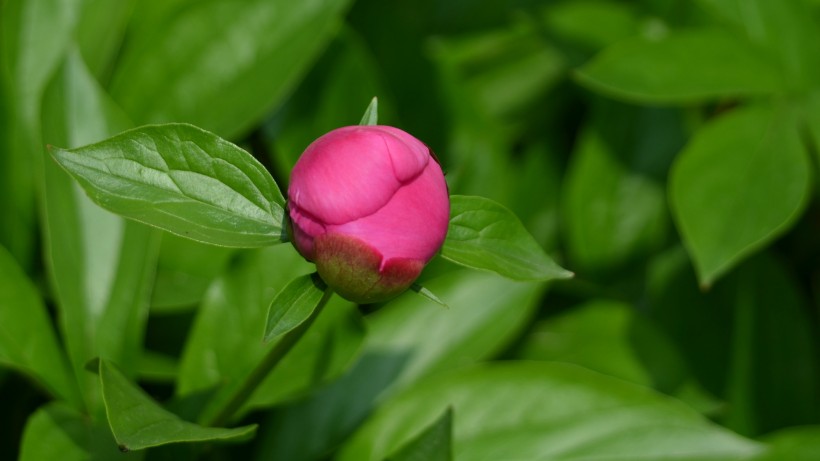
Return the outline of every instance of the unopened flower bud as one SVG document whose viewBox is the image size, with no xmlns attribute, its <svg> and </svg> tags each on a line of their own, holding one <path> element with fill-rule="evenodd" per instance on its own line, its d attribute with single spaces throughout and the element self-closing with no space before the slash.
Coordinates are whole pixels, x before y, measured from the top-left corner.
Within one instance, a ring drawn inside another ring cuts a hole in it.
<svg viewBox="0 0 820 461">
<path fill-rule="evenodd" d="M 447 186 L 440 166 L 426 145 L 402 130 L 387 126 L 350 126 L 334 130 L 317 139 L 305 151 L 293 169 L 288 194 L 288 208 L 293 242 L 300 254 L 316 264 L 319 274 L 328 286 L 347 299 L 362 303 L 383 301 L 392 298 L 409 287 L 442 245 L 448 228 L 449 202 Z"/>
</svg>

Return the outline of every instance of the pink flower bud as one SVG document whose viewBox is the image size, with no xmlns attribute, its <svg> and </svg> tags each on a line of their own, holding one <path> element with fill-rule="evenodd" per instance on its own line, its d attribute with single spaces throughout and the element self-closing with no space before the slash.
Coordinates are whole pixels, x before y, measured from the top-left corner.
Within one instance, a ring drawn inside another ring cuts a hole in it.
<svg viewBox="0 0 820 461">
<path fill-rule="evenodd" d="M 302 256 L 316 264 L 319 274 L 328 286 L 345 298 L 360 303 L 384 301 L 402 292 L 410 286 L 443 243 L 448 228 L 449 212 L 448 190 L 441 168 L 426 145 L 402 130 L 387 126 L 350 126 L 334 130 L 317 139 L 306 149 L 292 171 L 288 195 L 288 205 L 293 243 Z"/>
</svg>

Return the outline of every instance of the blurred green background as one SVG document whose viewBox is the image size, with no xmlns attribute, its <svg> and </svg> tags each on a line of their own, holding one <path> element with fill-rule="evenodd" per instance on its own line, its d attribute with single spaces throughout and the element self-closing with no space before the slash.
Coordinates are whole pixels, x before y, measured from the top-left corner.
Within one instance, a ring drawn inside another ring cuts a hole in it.
<svg viewBox="0 0 820 461">
<path fill-rule="evenodd" d="M 114 292 L 146 307 L 127 334 L 136 358 L 130 372 L 159 400 L 203 388 L 198 380 L 220 380 L 196 367 L 233 307 L 217 294 L 234 290 L 262 303 L 291 276 L 309 270 L 290 250 L 240 252 L 151 235 L 90 205 L 43 151 L 46 144 L 72 147 L 97 141 L 130 127 L 149 123 L 190 122 L 237 143 L 261 160 L 284 190 L 290 168 L 310 141 L 335 127 L 356 124 L 372 96 L 379 96 L 379 123 L 400 127 L 427 143 L 442 161 L 452 193 L 489 197 L 511 208 L 546 251 L 576 274 L 574 280 L 546 285 L 505 283 L 486 275 L 464 275 L 436 259 L 423 277 L 461 316 L 480 318 L 458 334 L 424 327 L 440 321 L 423 302 L 401 299 L 373 313 L 376 307 L 344 308 L 352 341 L 323 376 L 261 400 L 250 421 L 264 422 L 256 441 L 211 452 L 212 459 L 321 459 L 331 455 L 372 409 L 373 401 L 338 409 L 348 386 L 376 395 L 395 379 L 391 365 L 353 359 L 360 344 L 403 344 L 399 332 L 412 336 L 407 351 L 431 355 L 398 373 L 408 384 L 473 361 L 565 361 L 669 395 L 739 436 L 771 442 L 770 459 L 816 459 L 820 443 L 820 215 L 815 177 L 820 159 L 820 2 L 813 0 L 567 0 L 563 1 L 369 0 L 1 0 L 0 5 L 0 103 L 0 243 L 8 251 L 6 279 L 30 285 L 47 305 L 76 370 L 111 339 L 88 346 L 72 321 L 93 323 Z M 62 396 L 45 385 L 31 387 L 24 374 L 0 370 L 0 459 L 18 456 L 26 420 L 41 404 Z M 302 433 L 317 431 L 308 442 L 286 442 Z M 20 366 L 0 347 L 0 363 Z M 245 349 L 225 347 L 218 353 L 242 355 Z M 335 410 L 351 420 L 330 423 Z M 343 456 L 357 460 L 355 443 Z M 139 268 L 125 274 L 117 262 Z"/>
</svg>

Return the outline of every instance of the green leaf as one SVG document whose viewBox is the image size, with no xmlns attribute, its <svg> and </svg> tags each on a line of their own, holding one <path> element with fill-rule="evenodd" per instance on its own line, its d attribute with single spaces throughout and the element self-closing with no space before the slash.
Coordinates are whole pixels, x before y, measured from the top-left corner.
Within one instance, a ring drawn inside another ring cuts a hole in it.
<svg viewBox="0 0 820 461">
<path fill-rule="evenodd" d="M 378 97 L 373 97 L 364 114 L 359 124 L 360 125 L 378 125 Z"/>
<path fill-rule="evenodd" d="M 232 441 L 243 440 L 253 436 L 256 430 L 256 425 L 250 425 L 232 429 L 204 427 L 183 420 L 174 414 L 164 409 L 142 390 L 132 383 L 113 365 L 101 359 L 99 373 L 106 413 L 112 432 L 122 451 L 138 450 L 171 443 L 213 441 Z"/>
<path fill-rule="evenodd" d="M 787 428 L 764 436 L 761 440 L 770 446 L 770 450 L 760 457 L 753 461 L 814 461 L 820 458 L 820 425 Z"/>
<path fill-rule="evenodd" d="M 639 109 L 610 102 L 600 102 L 594 108 L 590 123 L 583 129 L 571 158 L 562 193 L 565 236 L 569 259 L 577 270 L 590 272 L 617 271 L 621 266 L 656 250 L 664 241 L 671 227 L 665 194 L 665 175 L 673 158 L 683 143 L 679 117 L 671 110 L 652 108 Z"/>
<path fill-rule="evenodd" d="M 57 339 L 47 310 L 35 287 L 22 271 L 4 247 L 0 246 L 0 364 L 16 368 L 31 376 L 48 390 L 53 396 L 61 398 L 77 406 L 81 405 L 80 393 L 68 362 Z"/>
<path fill-rule="evenodd" d="M 156 280 L 152 291 L 151 307 L 152 313 L 170 313 L 194 309 L 200 302 L 212 280 L 222 273 L 231 258 L 239 249 L 221 247 L 198 242 L 165 232 L 162 239 L 157 267 Z"/>
<path fill-rule="evenodd" d="M 362 101 L 372 100 L 373 95 L 384 95 L 388 93 L 381 84 L 381 68 L 372 55 L 371 47 L 349 26 L 344 26 L 300 84 L 298 89 L 265 125 L 264 134 L 271 145 L 270 154 L 278 172 L 284 176 L 288 175 L 304 150 L 318 135 L 356 122 L 354 108 L 358 108 Z M 380 96 L 379 120 L 386 121 L 395 120 L 391 108 L 395 107 L 386 96 Z"/>
<path fill-rule="evenodd" d="M 75 182 L 53 161 L 38 162 L 41 169 L 42 205 L 46 259 L 59 313 L 58 318 L 69 356 L 91 412 L 99 408 L 98 381 L 83 370 L 84 364 L 93 357 L 100 356 L 126 364 L 128 374 L 133 373 L 142 347 L 143 334 L 158 245 L 159 232 L 136 222 L 129 222 L 98 207 L 85 196 Z M 50 84 L 45 95 L 44 106 L 50 108 L 42 114 L 43 139 L 47 142 L 74 145 L 99 140 L 127 126 L 128 122 L 91 76 L 77 52 L 71 52 L 67 57 L 61 71 Z"/>
<path fill-rule="evenodd" d="M 809 306 L 803 298 L 800 282 L 791 273 L 792 269 L 767 252 L 763 252 L 745 261 L 706 292 L 699 290 L 690 262 L 682 248 L 677 248 L 658 258 L 649 266 L 647 313 L 675 343 L 687 362 L 687 366 L 706 389 L 727 403 L 717 416 L 722 424 L 742 434 L 756 435 L 787 426 L 810 424 L 820 420 L 820 370 Z"/>
<path fill-rule="evenodd" d="M 239 3 L 220 1 L 188 1 L 146 20 L 130 35 L 121 55 L 111 83 L 111 93 L 137 124 L 152 123 L 185 122 L 199 126 L 227 138 L 233 138 L 246 131 L 289 93 L 338 29 L 350 0 L 323 0 L 311 2 L 293 2 L 289 0 L 252 0 Z"/>
<path fill-rule="evenodd" d="M 790 112 L 765 106 L 754 106 L 737 109 L 715 120 L 700 130 L 681 153 L 672 169 L 669 186 L 672 208 L 684 242 L 693 259 L 701 285 L 708 286 L 743 259 L 763 247 L 790 228 L 804 208 L 810 189 L 810 164 Z"/>
<path fill-rule="evenodd" d="M 77 179 L 95 203 L 113 212 L 201 242 L 234 247 L 250 247 L 270 245 L 283 241 L 284 198 L 269 173 L 250 154 L 210 133 L 190 125 L 170 124 L 143 127 L 127 131 L 98 143 L 74 149 L 51 148 L 51 152 L 56 161 Z"/>
<path fill-rule="evenodd" d="M 601 0 L 578 0 L 570 2 L 562 2 L 549 5 L 544 14 L 545 23 L 551 32 L 566 40 L 586 47 L 595 51 L 612 43 L 626 38 L 635 35 L 639 29 L 639 22 L 633 5 Z"/>
<path fill-rule="evenodd" d="M 260 434 L 260 453 L 265 453 L 268 459 L 321 459 L 327 452 L 336 447 L 351 433 L 382 399 L 402 389 L 412 388 L 426 381 L 435 373 L 447 372 L 489 359 L 504 351 L 530 321 L 543 294 L 543 284 L 516 282 L 484 272 L 458 270 L 424 281 L 425 285 L 448 301 L 449 309 L 440 309 L 413 293 L 407 293 L 395 299 L 383 308 L 366 317 L 368 334 L 360 358 L 347 374 L 319 391 L 311 398 L 281 409 L 263 428 L 264 434 Z M 417 423 L 415 430 L 425 426 L 447 406 L 443 405 L 430 419 Z M 333 310 L 329 305 L 324 311 Z"/>
<path fill-rule="evenodd" d="M 20 449 L 19 461 L 29 461 L 58 460 L 65 461 L 105 461 L 122 459 L 123 454 L 119 451 L 108 427 L 95 424 L 85 415 L 61 403 L 53 402 L 41 407 L 28 418 L 23 433 Z M 140 460 L 144 457 L 139 454 L 133 454 L 128 459 Z"/>
<path fill-rule="evenodd" d="M 631 305 L 613 301 L 599 300 L 576 306 L 561 314 L 536 323 L 530 336 L 522 345 L 517 357 L 526 360 L 561 361 L 575 364 L 638 384 L 658 388 L 668 392 L 673 391 L 681 382 L 685 368 L 681 358 L 676 352 L 671 343 L 661 335 L 653 334 L 645 352 L 639 349 L 639 329 L 648 330 L 652 327 L 637 314 Z M 660 367 L 654 367 L 666 375 L 653 375 L 650 363 L 645 363 L 646 355 L 641 353 L 650 352 L 654 354 Z"/>
<path fill-rule="evenodd" d="M 432 292 L 428 289 L 421 285 L 417 283 L 413 283 L 410 288 L 410 289 L 418 294 L 423 297 L 441 306 L 447 308 L 447 304 L 439 298 Z"/>
<path fill-rule="evenodd" d="M 277 342 L 264 343 L 260 340 L 265 331 L 267 310 L 271 300 L 293 279 L 316 270 L 301 257 L 290 244 L 256 250 L 240 252 L 220 276 L 216 278 L 208 290 L 199 308 L 181 357 L 176 393 L 178 397 L 184 398 L 204 392 L 213 392 L 199 419 L 206 420 L 229 397 Z M 313 325 L 276 368 L 261 384 L 244 410 L 266 407 L 306 393 L 318 385 L 341 373 L 350 363 L 358 351 L 364 335 L 361 319 L 355 304 L 345 301 L 339 297 L 333 297 Z"/>
<path fill-rule="evenodd" d="M 427 427 L 419 434 L 402 447 L 394 454 L 388 457 L 388 461 L 452 461 L 452 427 L 453 413 L 452 408 L 448 408 L 439 418 Z"/>
<path fill-rule="evenodd" d="M 732 0 L 699 0 L 699 3 L 722 19 L 757 46 L 759 53 L 766 56 L 780 68 L 790 89 L 796 92 L 802 92 L 816 86 L 820 75 L 820 63 L 817 58 L 820 48 L 820 43 L 817 39 L 818 25 L 814 9 L 804 0 L 792 0 L 777 2 L 766 0 L 747 0 L 739 3 Z"/>
<path fill-rule="evenodd" d="M 304 322 L 316 308 L 323 297 L 327 288 L 316 273 L 301 276 L 291 281 L 283 290 L 278 293 L 269 306 L 265 332 L 264 341 L 271 341 L 292 330 Z"/>
<path fill-rule="evenodd" d="M 722 97 L 734 97 L 766 94 L 778 91 L 783 87 L 782 80 L 775 65 L 764 57 L 750 44 L 724 31 L 703 29 L 683 32 L 674 32 L 657 39 L 638 37 L 621 41 L 607 48 L 577 71 L 576 77 L 580 83 L 594 90 L 628 100 L 643 103 L 691 103 Z"/>
<path fill-rule="evenodd" d="M 456 196 L 451 196 L 451 216 L 447 236 L 442 249 L 442 256 L 450 261 L 472 268 L 491 271 L 515 280 L 545 280 L 570 278 L 573 274 L 557 265 L 541 248 L 523 226 L 516 216 L 503 206 L 486 198 L 474 196 Z"/>
<path fill-rule="evenodd" d="M 112 69 L 112 65 L 121 49 L 127 26 L 131 18 L 137 0 L 126 0 L 113 2 L 109 0 L 83 0 L 82 9 L 76 29 L 76 41 L 81 53 L 91 72 L 102 81 L 108 81 Z"/>
<path fill-rule="evenodd" d="M 535 323 L 514 354 L 515 358 L 526 360 L 557 361 L 570 363 L 644 386 L 650 387 L 680 399 L 704 414 L 713 415 L 723 409 L 723 403 L 708 394 L 691 374 L 682 355 L 663 331 L 634 306 L 624 303 L 601 299 L 587 302 Z"/>
<path fill-rule="evenodd" d="M 339 461 L 377 461 L 411 438 L 414 429 L 433 420 L 445 407 L 452 406 L 457 417 L 453 429 L 453 451 L 458 459 L 473 460 L 505 459 L 552 460 L 602 459 L 715 461 L 729 459 L 749 459 L 763 450 L 760 444 L 740 437 L 710 422 L 680 403 L 641 387 L 569 365 L 554 363 L 513 362 L 485 365 L 431 379 L 417 385 L 383 405 L 343 447 L 338 457 Z"/>
</svg>

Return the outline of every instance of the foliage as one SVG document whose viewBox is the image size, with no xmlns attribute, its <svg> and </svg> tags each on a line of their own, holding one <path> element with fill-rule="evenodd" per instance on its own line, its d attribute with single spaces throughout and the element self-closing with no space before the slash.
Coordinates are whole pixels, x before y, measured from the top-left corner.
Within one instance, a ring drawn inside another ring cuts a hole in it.
<svg viewBox="0 0 820 461">
<path fill-rule="evenodd" d="M 315 460 L 510 459 L 767 460 L 814 459 L 820 447 L 820 209 L 815 178 L 820 159 L 820 3 L 811 0 L 636 0 L 517 0 L 509 2 L 330 0 L 295 2 L 281 0 L 7 0 L 0 2 L 0 393 L 4 407 L 0 459 L 192 459 Z M 287 241 L 283 194 L 294 160 L 313 139 L 341 125 L 378 123 L 400 127 L 429 144 L 446 170 L 453 208 L 447 242 L 414 289 L 385 304 L 359 306 L 332 296 Z"/>
</svg>

